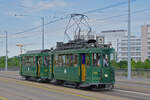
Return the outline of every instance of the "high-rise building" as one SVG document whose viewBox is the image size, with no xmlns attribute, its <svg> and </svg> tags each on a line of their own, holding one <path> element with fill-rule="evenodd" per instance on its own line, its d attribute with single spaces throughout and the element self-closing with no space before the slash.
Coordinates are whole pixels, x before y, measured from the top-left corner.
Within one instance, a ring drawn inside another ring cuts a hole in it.
<svg viewBox="0 0 150 100">
<path fill-rule="evenodd" d="M 143 25 L 141 28 L 141 55 L 142 61 L 145 61 L 146 59 L 150 59 L 150 25 Z"/>
</svg>

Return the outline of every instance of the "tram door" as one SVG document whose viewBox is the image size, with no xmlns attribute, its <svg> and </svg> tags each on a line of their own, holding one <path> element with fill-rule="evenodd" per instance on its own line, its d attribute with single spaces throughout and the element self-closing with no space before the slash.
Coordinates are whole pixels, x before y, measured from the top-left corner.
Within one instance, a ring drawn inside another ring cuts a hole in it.
<svg viewBox="0 0 150 100">
<path fill-rule="evenodd" d="M 40 77 L 40 66 L 41 68 L 42 59 L 41 58 L 43 57 L 38 56 L 37 59 L 37 76 Z"/>
<path fill-rule="evenodd" d="M 81 78 L 83 82 L 84 81 L 86 80 L 86 75 L 85 62 L 86 58 L 85 60 L 85 54 L 81 54 L 81 76 L 82 74 Z"/>
</svg>

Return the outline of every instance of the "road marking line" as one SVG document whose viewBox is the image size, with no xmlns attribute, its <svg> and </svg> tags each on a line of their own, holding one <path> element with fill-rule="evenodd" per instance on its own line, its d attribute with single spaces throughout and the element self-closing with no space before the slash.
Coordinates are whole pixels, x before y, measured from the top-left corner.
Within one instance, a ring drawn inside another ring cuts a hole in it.
<svg viewBox="0 0 150 100">
<path fill-rule="evenodd" d="M 148 96 L 150 96 L 150 94 L 140 92 L 130 91 L 117 89 L 114 89 L 114 90 L 122 92 L 132 93 L 137 94 Z"/>
<path fill-rule="evenodd" d="M 9 100 L 5 98 L 0 96 L 0 100 Z"/>
<path fill-rule="evenodd" d="M 7 82 L 11 83 L 10 82 L 11 82 L 21 85 L 28 86 L 41 89 L 46 90 L 52 92 L 63 93 L 68 95 L 72 95 L 75 96 L 80 97 L 91 100 L 101 100 L 101 99 L 94 97 L 84 95 L 80 94 L 78 94 L 68 91 L 61 90 L 55 89 L 55 90 L 49 87 L 45 87 L 44 85 L 44 87 L 39 85 L 35 83 L 36 84 L 32 83 L 29 83 L 25 82 L 12 79 L 7 80 L 3 80 L 2 76 L 1 78 L 0 76 L 0 80 Z M 7 79 L 8 79 L 8 78 L 7 77 Z M 10 80 L 11 80 L 12 81 L 10 81 Z"/>
</svg>

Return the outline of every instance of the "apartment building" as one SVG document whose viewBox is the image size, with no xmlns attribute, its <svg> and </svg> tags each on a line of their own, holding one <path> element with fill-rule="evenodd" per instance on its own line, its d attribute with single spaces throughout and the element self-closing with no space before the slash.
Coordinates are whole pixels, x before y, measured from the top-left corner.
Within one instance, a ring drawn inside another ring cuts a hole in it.
<svg viewBox="0 0 150 100">
<path fill-rule="evenodd" d="M 142 61 L 145 61 L 146 59 L 150 59 L 150 25 L 143 25 L 141 28 L 141 57 Z"/>
</svg>

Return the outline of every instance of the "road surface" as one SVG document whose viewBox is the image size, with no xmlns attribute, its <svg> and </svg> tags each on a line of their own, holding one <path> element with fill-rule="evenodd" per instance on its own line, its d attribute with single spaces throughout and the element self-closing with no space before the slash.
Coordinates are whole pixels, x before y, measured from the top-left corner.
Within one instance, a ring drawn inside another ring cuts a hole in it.
<svg viewBox="0 0 150 100">
<path fill-rule="evenodd" d="M 0 72 L 0 100 L 150 100 L 150 82 L 143 82 L 125 81 L 117 81 L 115 87 L 116 88 L 112 91 L 92 91 L 79 89 L 75 89 L 61 86 L 57 86 L 52 84 L 46 83 L 41 83 L 30 81 L 26 81 L 21 78 L 18 73 L 19 72 L 12 71 L 8 71 L 10 72 Z"/>
</svg>

